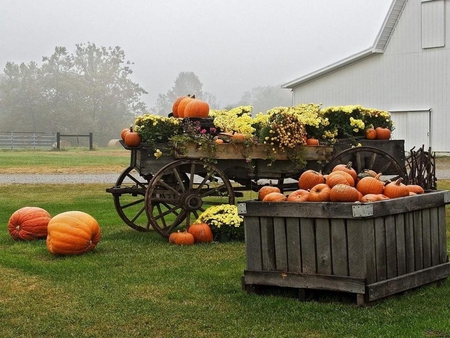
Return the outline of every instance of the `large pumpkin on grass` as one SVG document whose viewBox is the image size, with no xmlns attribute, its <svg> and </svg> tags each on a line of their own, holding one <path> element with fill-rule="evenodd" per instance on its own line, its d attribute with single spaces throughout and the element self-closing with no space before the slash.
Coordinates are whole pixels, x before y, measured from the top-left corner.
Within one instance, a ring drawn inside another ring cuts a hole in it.
<svg viewBox="0 0 450 338">
<path fill-rule="evenodd" d="M 72 255 L 81 254 L 93 250 L 100 240 L 101 237 L 99 224 L 93 217 L 86 213 L 79 211 L 67 211 L 54 216 L 50 221 L 48 225 L 48 233 L 46 243 L 48 250 L 52 253 L 58 255 Z"/>
<path fill-rule="evenodd" d="M 39 207 L 23 207 L 14 212 L 9 219 L 8 224 L 8 230 L 12 238 L 16 240 L 31 240 L 45 238 L 47 235 L 47 227 L 50 220 L 51 216 L 46 210 Z"/>
<path fill-rule="evenodd" d="M 209 243 L 213 241 L 213 234 L 211 229 L 209 225 L 205 223 L 194 223 L 190 225 L 188 229 L 188 233 L 192 234 L 194 237 L 195 243 Z"/>
</svg>

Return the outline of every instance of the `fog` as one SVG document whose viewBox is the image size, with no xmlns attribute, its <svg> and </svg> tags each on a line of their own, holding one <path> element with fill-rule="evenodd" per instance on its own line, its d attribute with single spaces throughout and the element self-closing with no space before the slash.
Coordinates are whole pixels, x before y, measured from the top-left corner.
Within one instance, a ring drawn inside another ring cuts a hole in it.
<svg viewBox="0 0 450 338">
<path fill-rule="evenodd" d="M 8 60 L 17 63 L 34 61 L 41 65 L 43 56 L 50 56 L 56 46 L 63 46 L 73 53 L 76 44 L 91 42 L 99 46 L 119 46 L 125 51 L 126 59 L 134 63 L 132 79 L 143 87 L 148 93 L 143 98 L 149 106 L 153 106 L 159 94 L 165 94 L 174 84 L 176 78 L 180 72 L 194 72 L 202 82 L 204 91 L 212 93 L 223 106 L 238 102 L 244 93 L 256 87 L 280 85 L 349 56 L 371 46 L 382 25 L 392 0 L 373 0 L 369 1 L 351 0 L 330 1 L 326 0 L 303 1 L 295 0 L 230 0 L 226 1 L 210 0 L 124 0 L 1 0 L 0 5 L 0 65 L 2 69 Z"/>
</svg>

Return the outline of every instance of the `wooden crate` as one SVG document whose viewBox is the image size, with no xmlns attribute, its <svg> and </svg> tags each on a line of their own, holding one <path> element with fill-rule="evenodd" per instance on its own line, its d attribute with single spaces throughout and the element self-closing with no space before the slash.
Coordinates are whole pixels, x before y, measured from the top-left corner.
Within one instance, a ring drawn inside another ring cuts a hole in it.
<svg viewBox="0 0 450 338">
<path fill-rule="evenodd" d="M 239 214 L 244 217 L 246 254 L 246 268 L 242 277 L 244 289 L 248 291 L 257 286 L 274 286 L 284 288 L 296 288 L 300 290 L 329 290 L 356 294 L 357 304 L 362 305 L 423 285 L 445 279 L 450 273 L 450 265 L 447 254 L 446 237 L 445 204 L 450 203 L 450 195 L 448 191 L 433 191 L 425 194 L 364 204 L 356 203 L 291 203 L 287 202 L 271 203 L 255 201 L 247 201 L 238 204 Z"/>
</svg>

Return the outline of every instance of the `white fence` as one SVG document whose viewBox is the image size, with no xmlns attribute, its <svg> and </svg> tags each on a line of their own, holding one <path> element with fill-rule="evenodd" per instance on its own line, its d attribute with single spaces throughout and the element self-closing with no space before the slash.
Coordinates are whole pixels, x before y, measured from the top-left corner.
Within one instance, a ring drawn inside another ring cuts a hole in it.
<svg viewBox="0 0 450 338">
<path fill-rule="evenodd" d="M 57 138 L 55 133 L 33 132 L 0 132 L 0 149 L 22 149 L 26 148 L 35 149 L 44 148 L 51 149 L 55 143 Z"/>
</svg>

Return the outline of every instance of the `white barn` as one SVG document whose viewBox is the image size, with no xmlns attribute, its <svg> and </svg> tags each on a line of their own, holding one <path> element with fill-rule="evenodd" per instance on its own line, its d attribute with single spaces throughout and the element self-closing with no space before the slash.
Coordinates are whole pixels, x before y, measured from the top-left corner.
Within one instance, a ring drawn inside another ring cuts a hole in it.
<svg viewBox="0 0 450 338">
<path fill-rule="evenodd" d="M 409 150 L 413 147 L 420 148 L 423 144 L 437 153 L 450 153 L 450 48 L 450 0 L 393 0 L 379 33 L 371 47 L 347 58 L 294 80 L 281 86 L 292 90 L 293 104 L 308 103 L 322 103 L 322 107 L 357 104 L 370 108 L 377 108 L 389 111 L 395 124 L 393 139 L 405 139 L 405 150 Z"/>
</svg>

